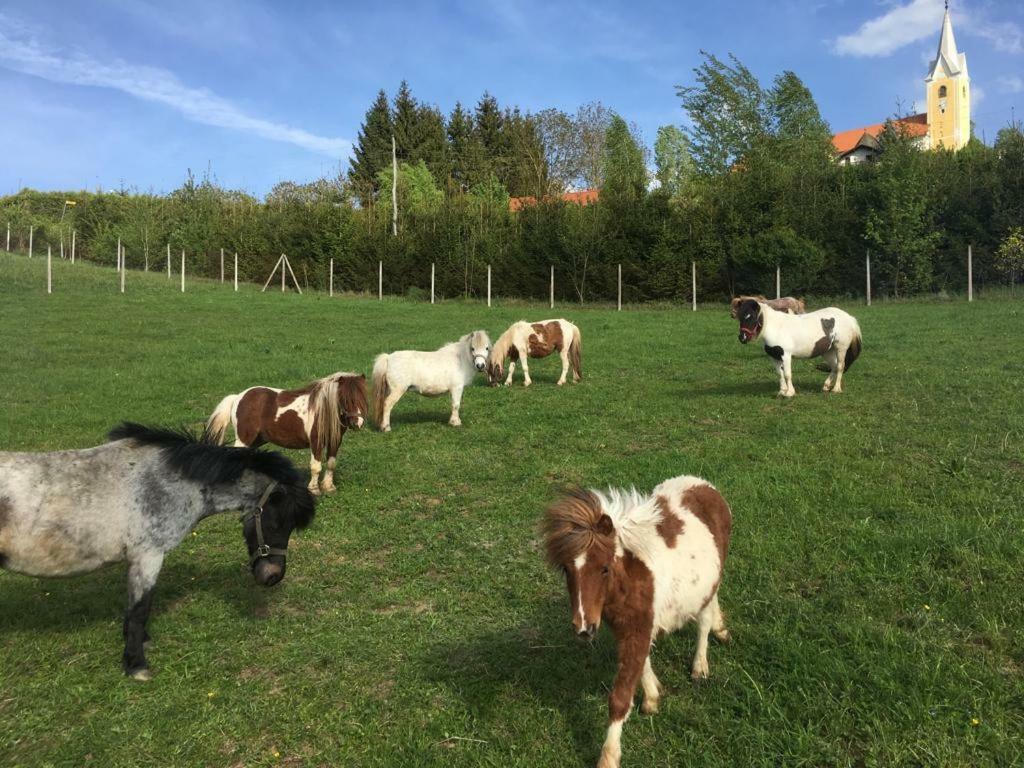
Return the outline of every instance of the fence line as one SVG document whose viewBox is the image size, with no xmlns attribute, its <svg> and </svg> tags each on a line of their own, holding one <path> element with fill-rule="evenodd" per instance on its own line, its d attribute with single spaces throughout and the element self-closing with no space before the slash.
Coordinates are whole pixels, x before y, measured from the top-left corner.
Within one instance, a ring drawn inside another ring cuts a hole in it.
<svg viewBox="0 0 1024 768">
<path fill-rule="evenodd" d="M 288 257 L 282 253 L 262 290 L 272 281 L 277 269 L 281 269 L 281 290 L 286 292 L 288 277 L 292 280 L 298 293 L 303 291 Z M 118 236 L 115 268 L 119 274 L 120 293 L 126 293 L 127 247 Z M 868 248 L 865 253 L 864 271 L 865 304 L 870 307 L 874 300 L 871 267 L 871 252 Z M 974 301 L 973 244 L 968 244 L 966 263 L 966 301 Z M 486 264 L 485 299 L 488 309 L 494 306 L 494 286 L 493 264 Z M 68 251 L 61 240 L 61 258 L 74 264 L 77 257 L 77 231 L 72 228 Z M 615 264 L 616 295 L 615 304 L 617 311 L 622 311 L 623 295 L 623 262 Z M 691 310 L 697 311 L 698 294 L 696 260 L 691 260 Z M 435 304 L 437 300 L 436 262 L 430 262 L 430 303 Z M 555 309 L 555 264 L 549 265 L 549 309 Z M 335 257 L 330 257 L 327 271 L 328 295 L 334 297 Z M 52 243 L 47 241 L 47 292 L 52 293 Z M 233 290 L 239 292 L 238 251 L 233 253 Z M 185 293 L 186 250 L 182 248 L 181 257 L 180 292 Z M 383 301 L 383 260 L 378 260 L 378 301 Z M 227 278 L 225 256 L 226 249 L 221 247 L 220 283 L 225 283 Z M 172 277 L 171 260 L 171 243 L 166 243 L 166 270 L 168 279 Z M 781 298 L 781 265 L 775 269 L 776 297 Z M 34 258 L 34 226 L 29 226 L 29 257 Z M 9 250 L 12 227 L 8 221 L 5 245 Z M 596 301 L 605 301 L 603 297 L 596 297 Z M 209 279 L 216 280 L 216 273 Z M 209 266 L 209 258 L 203 262 Z M 989 285 L 987 280 L 982 287 Z"/>
<path fill-rule="evenodd" d="M 51 248 L 48 244 L 47 249 L 47 294 L 52 294 L 52 265 Z"/>
</svg>

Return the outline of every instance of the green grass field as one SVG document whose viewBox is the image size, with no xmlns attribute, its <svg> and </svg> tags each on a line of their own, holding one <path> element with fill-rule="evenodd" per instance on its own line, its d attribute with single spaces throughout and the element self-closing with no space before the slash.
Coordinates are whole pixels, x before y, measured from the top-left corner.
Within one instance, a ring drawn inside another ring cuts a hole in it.
<svg viewBox="0 0 1024 768">
<path fill-rule="evenodd" d="M 471 387 L 464 395 L 461 430 L 447 427 L 448 402 L 408 396 L 395 408 L 392 433 L 348 433 L 339 465 L 338 493 L 321 502 L 315 524 L 293 539 L 286 580 L 271 591 L 254 585 L 235 516 L 207 520 L 165 563 L 150 624 L 153 683 L 137 684 L 120 673 L 124 568 L 51 582 L 0 573 L 0 766 L 589 766 L 599 754 L 615 661 L 614 642 L 605 628 L 593 646 L 575 641 L 563 584 L 542 562 L 536 524 L 546 504 L 564 484 L 652 486 L 682 472 L 703 475 L 722 491 L 735 511 L 734 538 L 720 595 L 735 641 L 710 647 L 711 681 L 697 689 L 689 684 L 692 630 L 659 641 L 652 661 L 668 692 L 654 718 L 634 713 L 625 727 L 623 766 L 1005 766 L 1024 763 L 1024 514 L 1024 347 L 1018 340 L 1024 305 L 1008 301 L 847 305 L 861 322 L 866 348 L 836 397 L 819 392 L 824 376 L 803 360 L 793 367 L 797 398 L 779 402 L 775 372 L 758 345 L 740 346 L 726 307 L 635 310 L 557 307 L 584 331 L 584 383 L 556 389 L 557 360 L 536 361 L 531 389 Z M 56 263 L 53 296 L 45 295 L 45 261 L 0 255 L 0 329 L 2 333 L 0 449 L 41 451 L 95 445 L 122 418 L 163 424 L 199 424 L 223 395 L 257 383 L 289 387 L 341 368 L 368 372 L 375 353 L 401 348 L 433 348 L 478 326 L 498 335 L 512 320 L 551 317 L 545 306 L 417 303 L 274 293 L 193 282 L 184 296 L 164 276 L 129 273 L 127 295 L 118 294 L 114 270 Z"/>
</svg>

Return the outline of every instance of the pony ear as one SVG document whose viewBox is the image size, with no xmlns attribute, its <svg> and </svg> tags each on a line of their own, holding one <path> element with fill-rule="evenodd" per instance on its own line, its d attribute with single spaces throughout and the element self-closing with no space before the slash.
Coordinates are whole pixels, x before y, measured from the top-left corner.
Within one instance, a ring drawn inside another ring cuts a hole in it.
<svg viewBox="0 0 1024 768">
<path fill-rule="evenodd" d="M 610 517 L 606 514 L 602 514 L 595 526 L 595 531 L 602 535 L 609 536 L 614 533 L 614 526 Z"/>
</svg>

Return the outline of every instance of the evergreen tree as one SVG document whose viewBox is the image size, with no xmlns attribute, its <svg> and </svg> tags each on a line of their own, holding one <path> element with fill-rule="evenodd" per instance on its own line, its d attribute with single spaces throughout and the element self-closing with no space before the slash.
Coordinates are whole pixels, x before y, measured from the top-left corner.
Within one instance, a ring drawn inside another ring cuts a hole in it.
<svg viewBox="0 0 1024 768">
<path fill-rule="evenodd" d="M 377 174 L 383 168 L 390 167 L 391 162 L 392 138 L 394 127 L 391 111 L 386 94 L 382 88 L 368 111 L 358 134 L 354 148 L 349 175 L 356 195 L 364 206 L 371 204 L 378 189 L 377 182 Z"/>
<path fill-rule="evenodd" d="M 446 130 L 448 150 L 451 166 L 451 177 L 454 188 L 460 191 L 465 191 L 470 187 L 472 174 L 472 159 L 473 127 L 471 118 L 463 108 L 460 102 L 457 102 L 448 121 Z"/>
<path fill-rule="evenodd" d="M 419 159 L 417 152 L 421 140 L 419 126 L 420 113 L 417 101 L 412 95 L 407 81 L 402 80 L 394 100 L 393 111 L 394 132 L 397 158 L 400 161 L 414 162 Z"/>
<path fill-rule="evenodd" d="M 645 195 L 647 183 L 647 173 L 643 150 L 627 124 L 619 115 L 613 114 L 607 132 L 605 144 L 602 195 L 602 200 L 614 205 L 635 204 L 641 201 Z"/>
</svg>

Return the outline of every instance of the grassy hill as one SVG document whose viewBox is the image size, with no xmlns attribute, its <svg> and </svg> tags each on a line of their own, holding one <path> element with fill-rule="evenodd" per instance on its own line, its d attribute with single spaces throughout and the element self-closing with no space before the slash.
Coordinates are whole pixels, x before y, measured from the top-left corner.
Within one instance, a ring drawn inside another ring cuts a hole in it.
<svg viewBox="0 0 1024 768">
<path fill-rule="evenodd" d="M 447 427 L 448 402 L 407 395 L 394 410 L 392 434 L 348 433 L 339 464 L 338 493 L 321 502 L 315 525 L 292 540 L 287 578 L 271 591 L 253 584 L 236 518 L 210 520 L 166 560 L 150 621 L 153 683 L 137 684 L 119 673 L 124 568 L 53 582 L 0 573 L 0 764 L 13 766 L 274 765 L 300 766 L 587 766 L 598 757 L 614 665 L 614 641 L 605 629 L 593 646 L 575 642 L 563 583 L 541 562 L 536 525 L 543 507 L 563 484 L 651 486 L 680 473 L 702 474 L 722 490 L 735 514 L 734 539 L 720 595 L 735 641 L 710 648 L 711 681 L 690 687 L 691 630 L 660 640 L 652 660 L 667 690 L 660 715 L 631 717 L 623 733 L 624 766 L 1011 765 L 1024 756 L 1024 573 L 1021 537 L 1024 482 L 1024 363 L 1017 338 L 1024 314 L 1020 301 L 850 305 L 864 330 L 865 348 L 837 397 L 820 393 L 824 376 L 805 361 L 793 366 L 797 398 L 779 402 L 775 372 L 758 345 L 741 346 L 725 306 L 615 312 L 608 309 L 467 303 L 430 304 L 276 293 L 196 282 L 182 295 L 174 279 L 131 272 L 122 296 L 113 270 L 56 262 L 53 295 L 45 295 L 45 260 L 0 255 L 1 449 L 50 450 L 94 445 L 119 420 L 198 425 L 223 395 L 256 384 L 293 386 L 338 369 L 369 372 L 375 353 L 402 348 L 433 348 L 479 326 L 496 336 L 513 320 L 567 316 L 584 331 L 584 383 L 556 389 L 557 360 L 532 363 L 533 388 L 466 390 L 460 430 Z"/>
</svg>

